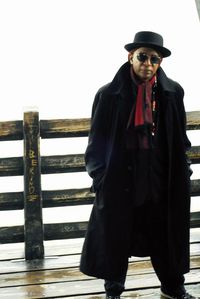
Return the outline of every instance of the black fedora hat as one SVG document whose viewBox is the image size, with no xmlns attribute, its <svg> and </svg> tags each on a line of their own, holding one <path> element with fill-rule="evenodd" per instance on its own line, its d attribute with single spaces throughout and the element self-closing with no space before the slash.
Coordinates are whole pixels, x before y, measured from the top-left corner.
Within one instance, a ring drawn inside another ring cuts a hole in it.
<svg viewBox="0 0 200 299">
<path fill-rule="evenodd" d="M 152 49 L 156 50 L 161 53 L 163 57 L 167 57 L 171 55 L 171 51 L 163 46 L 163 37 L 159 34 L 154 32 L 148 31 L 140 31 L 135 34 L 134 41 L 131 43 L 125 45 L 124 48 L 129 52 L 137 48 L 144 47 L 152 48 Z"/>
</svg>

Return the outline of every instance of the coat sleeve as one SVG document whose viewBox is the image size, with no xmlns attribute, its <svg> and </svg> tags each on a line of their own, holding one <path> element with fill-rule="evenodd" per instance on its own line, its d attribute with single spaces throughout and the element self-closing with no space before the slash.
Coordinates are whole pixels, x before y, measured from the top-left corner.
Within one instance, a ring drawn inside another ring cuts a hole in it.
<svg viewBox="0 0 200 299">
<path fill-rule="evenodd" d="M 180 119 L 182 134 L 183 139 L 185 148 L 185 152 L 186 151 L 191 147 L 191 144 L 187 136 L 186 129 L 186 114 L 183 100 L 184 96 L 184 91 L 182 87 L 177 83 L 176 90 L 176 95 L 178 106 L 178 111 Z"/>
<path fill-rule="evenodd" d="M 185 152 L 191 148 L 191 143 L 187 136 L 186 127 L 186 115 L 185 108 L 183 100 L 184 96 L 184 91 L 182 87 L 177 83 L 177 89 L 176 87 L 177 92 L 178 110 L 180 118 L 181 126 L 182 133 L 185 150 Z M 191 162 L 186 153 L 186 158 L 190 174 L 191 176 L 193 172 L 191 168 L 190 169 Z"/>
<path fill-rule="evenodd" d="M 107 128 L 108 119 L 109 115 L 107 101 L 101 89 L 96 95 L 94 101 L 92 109 L 91 124 L 90 132 L 89 134 L 88 143 L 85 154 L 85 160 L 86 170 L 93 179 L 93 192 L 96 188 L 100 182 L 103 177 L 105 171 L 106 163 L 106 148 L 108 131 Z"/>
</svg>

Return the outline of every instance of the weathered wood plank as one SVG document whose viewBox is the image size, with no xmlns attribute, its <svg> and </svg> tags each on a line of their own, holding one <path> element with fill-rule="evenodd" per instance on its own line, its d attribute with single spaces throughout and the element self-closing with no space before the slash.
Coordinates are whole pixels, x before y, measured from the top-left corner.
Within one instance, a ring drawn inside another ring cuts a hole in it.
<svg viewBox="0 0 200 299">
<path fill-rule="evenodd" d="M 42 205 L 41 178 L 40 148 L 40 141 L 39 136 L 40 132 L 39 123 L 39 112 L 25 112 L 24 115 L 24 213 L 25 221 L 24 225 L 25 243 L 25 258 L 28 260 L 40 258 L 40 259 L 44 257 L 43 230 Z"/>
<path fill-rule="evenodd" d="M 65 155 L 45 156 L 41 157 L 41 168 L 42 174 L 62 173 L 79 172 L 85 171 L 84 154 L 74 154 L 70 155 Z M 23 175 L 23 157 L 13 157 L 11 158 L 0 158 L 0 176 L 6 176 Z M 194 146 L 188 151 L 188 155 L 194 165 L 195 164 L 200 163 L 200 146 Z"/>
<path fill-rule="evenodd" d="M 90 118 L 82 118 L 78 119 L 64 119 L 44 120 L 40 120 L 40 134 L 42 138 L 76 137 L 87 136 L 90 128 Z M 0 122 L 0 140 L 23 140 L 23 121 L 18 120 L 16 121 L 8 121 Z M 192 111 L 186 112 L 187 118 L 187 129 L 190 130 L 196 129 L 200 129 L 200 111 Z"/>
<path fill-rule="evenodd" d="M 24 207 L 24 197 L 23 192 L 8 192 L 4 193 L 0 193 L 0 209 L 1 211 L 6 210 L 14 210 L 23 209 Z"/>
<path fill-rule="evenodd" d="M 21 259 L 23 260 L 7 261 L 1 261 L 0 264 L 0 275 L 12 273 L 28 272 L 35 271 L 48 270 L 48 271 L 57 269 L 72 268 L 79 267 L 80 259 L 80 255 L 69 255 L 67 256 L 63 256 L 57 257 L 55 256 L 51 257 L 47 257 L 44 259 L 27 260 Z"/>
<path fill-rule="evenodd" d="M 90 126 L 90 119 L 88 118 L 83 118 L 79 119 L 64 119 L 44 120 L 40 120 L 41 133 L 40 131 L 40 133 L 42 138 L 53 138 L 74 137 L 80 137 L 87 136 L 89 132 Z"/>
<path fill-rule="evenodd" d="M 24 172 L 23 167 L 23 158 L 21 157 L 12 157 L 10 158 L 0 158 L 0 176 L 14 176 L 23 175 Z"/>
<path fill-rule="evenodd" d="M 200 212 L 193 212 L 189 215 L 191 215 L 190 219 L 191 219 L 190 223 L 190 227 L 193 228 L 200 227 Z"/>
<path fill-rule="evenodd" d="M 43 200 L 43 207 L 50 207 L 67 206 L 78 205 L 89 204 L 93 203 L 94 198 L 94 194 L 90 192 L 90 188 L 83 188 L 79 189 L 58 190 L 48 191 L 44 191 L 42 192 Z M 199 184 L 199 188 L 200 190 L 200 186 Z"/>
<path fill-rule="evenodd" d="M 127 291 L 123 292 L 122 298 L 126 299 L 125 298 L 129 299 L 134 298 L 142 298 L 147 299 L 145 298 L 152 299 L 164 299 L 160 294 L 160 288 L 150 288 L 148 289 L 139 289 L 135 291 Z M 64 299 L 105 299 L 105 294 L 96 294 L 94 295 L 90 294 L 86 294 L 88 295 L 75 296 L 77 297 L 72 296 L 62 297 Z M 200 284 L 195 284 L 193 285 L 186 285 L 186 287 L 187 291 L 197 297 L 198 296 L 200 296 L 200 291 L 199 293 L 200 285 Z"/>
<path fill-rule="evenodd" d="M 76 267 L 74 268 L 64 267 L 60 268 L 60 262 L 55 269 L 51 269 L 48 264 L 48 262 L 45 264 L 38 260 L 27 264 L 29 271 L 22 271 L 21 267 L 20 270 L 15 272 L 16 273 L 11 272 L 9 273 L 1 274 L 0 288 L 5 287 L 29 285 L 38 284 L 61 282 L 80 281 L 88 280 L 88 276 L 85 275 L 78 270 L 80 269 Z M 129 263 L 128 274 L 133 276 L 137 275 L 152 274 L 154 273 L 154 269 L 152 267 L 150 260 L 140 261 L 132 263 Z M 200 268 L 200 257 L 192 257 L 191 260 L 191 270 L 198 269 Z M 91 280 L 96 278 L 90 277 Z M 16 261 L 15 264 L 19 264 Z M 29 270 L 32 268 L 34 270 Z M 35 266 L 38 264 L 38 267 Z"/>
<path fill-rule="evenodd" d="M 82 249 L 84 238 L 79 238 L 77 239 L 68 239 L 56 240 L 46 241 L 44 242 L 46 257 L 51 256 L 51 257 L 55 256 L 76 255 L 80 254 Z M 9 244 L 1 244 L 0 247 L 0 259 L 1 261 L 5 260 L 9 260 L 20 259 L 24 258 L 24 244 L 22 243 L 17 243 L 13 244 L 11 243 Z M 190 229 L 190 238 L 191 256 L 197 255 L 200 254 L 200 228 Z M 136 257 L 132 258 L 131 257 L 131 261 L 136 261 L 139 259 Z"/>
<path fill-rule="evenodd" d="M 90 192 L 89 188 L 81 188 L 79 189 L 72 189 L 58 190 L 46 191 L 42 191 L 43 205 L 44 208 L 49 207 L 70 206 L 75 205 L 80 205 L 89 204 L 93 203 L 94 198 L 94 194 Z M 24 199 L 23 192 L 8 192 L 4 193 L 0 193 L 0 209 L 1 211 L 6 210 L 14 210 L 23 209 L 24 207 Z"/>
<path fill-rule="evenodd" d="M 22 140 L 23 138 L 23 121 L 6 121 L 4 122 L 0 122 L 0 141 L 13 140 Z"/>
<path fill-rule="evenodd" d="M 187 124 L 187 129 L 189 130 L 200 129 L 200 111 L 189 111 L 191 112 L 186 112 Z"/>
<path fill-rule="evenodd" d="M 44 241 L 45 251 L 45 253 L 46 257 L 52 256 L 50 257 L 56 256 L 75 255 L 80 254 L 81 252 L 82 247 L 84 238 L 80 238 L 76 239 L 68 239 L 58 240 Z M 0 244 L 0 261 L 18 260 L 24 258 L 24 243 L 20 242 L 22 243 L 18 243 L 12 244 L 13 243 L 5 244 Z M 195 237 L 194 242 L 198 242 L 197 237 L 196 239 Z"/>
<path fill-rule="evenodd" d="M 191 148 L 187 153 L 188 157 L 191 159 L 192 163 L 192 164 L 196 164 L 200 163 L 200 146 L 192 146 Z"/>
<path fill-rule="evenodd" d="M 76 222 L 72 223 L 65 223 L 45 224 L 44 227 L 44 240 L 52 240 L 76 238 L 80 238 L 84 237 L 86 232 L 87 226 L 87 222 Z M 0 227 L 0 243 L 2 244 L 9 243 L 13 243 L 24 242 L 24 227 L 22 226 L 10 226 L 8 227 Z"/>
<path fill-rule="evenodd" d="M 49 156 L 45 156 L 41 157 L 41 168 L 42 174 L 61 173 L 67 173 L 74 172 L 85 171 L 85 167 L 84 156 L 83 154 L 77 154 L 79 155 L 73 154 L 75 155 L 69 155 Z M 22 175 L 24 174 L 23 165 L 23 158 L 21 157 L 13 157 L 11 158 L 0 158 L 0 176 L 13 176 Z"/>
<path fill-rule="evenodd" d="M 191 196 L 200 196 L 200 179 L 195 179 L 197 180 L 191 180 Z"/>
<path fill-rule="evenodd" d="M 85 222 L 81 222 L 65 223 L 61 223 L 45 224 L 44 227 L 44 239 L 47 240 L 52 240 L 76 238 L 81 238 L 85 236 L 86 231 L 88 223 L 86 220 Z"/>
<path fill-rule="evenodd" d="M 80 259 L 80 254 L 76 254 L 60 255 L 62 256 L 57 255 L 56 248 L 51 256 L 47 255 L 45 259 L 37 260 L 33 260 L 27 261 L 23 259 L 9 260 L 4 260 L 0 262 L 0 274 L 6 274 L 10 273 L 36 271 L 36 270 L 40 271 L 45 269 L 49 271 L 50 270 L 70 268 L 74 268 L 79 267 Z M 199 243 L 195 244 L 190 245 L 191 256 L 190 254 L 191 268 L 196 270 L 199 266 L 200 260 L 199 261 L 200 251 L 200 244 Z M 129 260 L 129 265 L 134 264 L 138 262 L 147 262 L 151 259 L 149 257 L 145 257 L 141 258 L 137 257 L 131 257 Z M 65 248 L 67 253 L 67 247 Z M 58 253 L 59 255 L 59 248 Z M 51 248 L 54 249 L 54 247 Z"/>
<path fill-rule="evenodd" d="M 24 226 L 12 226 L 10 227 L 0 227 L 0 244 L 9 243 L 13 243 L 24 242 Z"/>
<path fill-rule="evenodd" d="M 86 221 L 84 222 L 64 223 L 45 224 L 44 229 L 44 236 L 45 240 L 68 239 L 69 238 L 80 238 L 84 237 L 87 229 L 88 222 Z M 200 226 L 200 212 L 195 212 L 191 213 L 191 228 L 195 228 Z"/>
<path fill-rule="evenodd" d="M 21 286 L 0 288 L 0 294 L 1 298 L 8 298 L 14 295 L 13 299 L 14 298 L 19 299 L 26 298 L 57 298 L 65 296 L 70 296 L 83 295 L 104 293 L 103 280 L 95 279 L 89 279 L 85 281 L 79 281 L 63 282 L 47 284 L 38 284 Z M 132 275 L 128 275 L 126 281 L 126 291 L 135 291 L 139 289 L 146 289 L 154 287 L 159 287 L 160 284 L 155 274 L 146 274 L 144 275 L 136 275 L 135 274 L 133 278 Z M 186 283 L 198 283 L 200 279 L 200 274 L 199 270 L 192 270 L 186 278 Z M 143 285 L 145 280 L 145 286 Z"/>
<path fill-rule="evenodd" d="M 42 191 L 43 205 L 44 208 L 49 207 L 70 206 L 77 205 L 92 204 L 94 199 L 94 194 L 90 192 L 90 188 L 81 188 L 77 189 L 70 189 L 58 190 Z M 23 192 L 9 192 L 5 193 L 0 193 L 0 210 L 8 210 L 23 209 L 24 207 L 23 196 Z M 191 180 L 191 196 L 200 196 L 200 179 L 196 180 Z"/>
<path fill-rule="evenodd" d="M 83 238 L 85 235 L 87 228 L 88 223 L 89 222 L 86 221 L 82 222 L 76 222 L 45 224 L 44 227 L 44 240 L 56 240 L 79 238 Z M 1 244 L 23 242 L 24 240 L 24 231 L 23 226 L 14 226 L 10 227 L 0 227 L 0 242 Z M 191 213 L 191 228 L 199 227 L 200 225 L 200 212 L 195 212 Z"/>
<path fill-rule="evenodd" d="M 41 162 L 42 162 L 41 167 L 43 175 L 44 174 L 59 173 L 80 172 L 85 171 L 85 167 L 84 156 L 83 154 L 74 154 L 73 155 L 69 155 L 49 156 L 43 156 Z"/>
</svg>

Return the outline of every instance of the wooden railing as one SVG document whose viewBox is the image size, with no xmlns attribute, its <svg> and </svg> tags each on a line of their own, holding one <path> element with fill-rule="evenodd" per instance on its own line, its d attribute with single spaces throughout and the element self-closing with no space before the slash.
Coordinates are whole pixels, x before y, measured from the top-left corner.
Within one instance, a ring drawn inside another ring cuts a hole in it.
<svg viewBox="0 0 200 299">
<path fill-rule="evenodd" d="M 39 113 L 34 111 L 29 112 L 25 112 L 23 121 L 14 121 L 0 122 L 0 141 L 17 140 L 24 140 L 24 157 L 0 158 L 0 176 L 24 176 L 24 190 L 21 192 L 12 192 L 0 193 L 0 210 L 17 210 L 24 209 L 24 226 L 0 227 L 0 243 L 6 243 L 25 242 L 25 257 L 27 260 L 34 259 L 42 259 L 44 256 L 44 240 L 49 240 L 75 238 L 79 238 L 84 237 L 87 226 L 87 221 L 81 222 L 65 223 L 43 224 L 42 213 L 42 207 L 52 207 L 91 204 L 94 198 L 94 194 L 90 193 L 89 188 L 43 191 L 41 188 L 41 174 L 64 173 L 81 172 L 85 171 L 84 157 L 83 154 L 48 156 L 40 156 L 40 143 L 41 139 L 46 138 L 81 137 L 88 136 L 90 125 L 90 119 L 70 119 L 48 120 L 39 120 Z M 200 111 L 187 113 L 187 130 L 196 130 L 200 129 Z M 193 146 L 188 154 L 194 165 L 200 163 L 200 146 Z M 200 179 L 191 181 L 191 196 L 200 196 Z M 200 227 L 200 211 L 191 213 L 191 228 Z"/>
</svg>

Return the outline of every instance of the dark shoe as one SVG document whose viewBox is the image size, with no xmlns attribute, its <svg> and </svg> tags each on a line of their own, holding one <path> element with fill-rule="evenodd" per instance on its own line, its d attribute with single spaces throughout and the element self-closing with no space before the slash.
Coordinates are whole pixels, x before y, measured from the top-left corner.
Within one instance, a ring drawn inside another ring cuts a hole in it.
<svg viewBox="0 0 200 299">
<path fill-rule="evenodd" d="M 183 288 L 183 291 L 182 292 L 178 291 L 180 292 L 169 292 L 165 289 L 162 286 L 161 288 L 161 294 L 163 298 L 176 299 L 197 299 L 197 297 L 194 297 L 186 292 Z"/>
<path fill-rule="evenodd" d="M 106 299 L 120 299 L 120 296 L 108 296 L 107 294 Z"/>
</svg>

